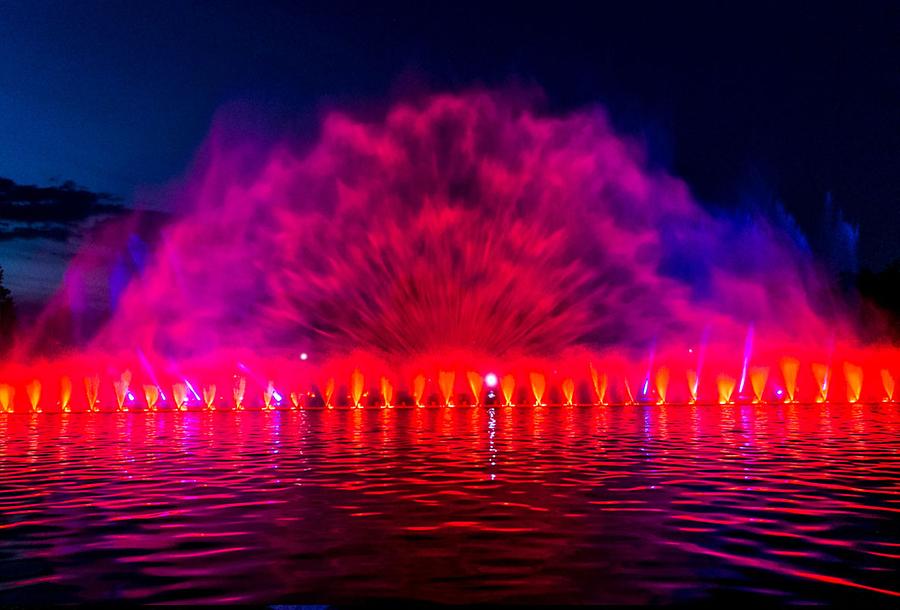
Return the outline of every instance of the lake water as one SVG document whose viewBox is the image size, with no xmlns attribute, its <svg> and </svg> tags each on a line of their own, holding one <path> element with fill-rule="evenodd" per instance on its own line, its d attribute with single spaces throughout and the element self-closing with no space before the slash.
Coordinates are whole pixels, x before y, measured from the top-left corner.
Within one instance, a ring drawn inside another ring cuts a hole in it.
<svg viewBox="0 0 900 610">
<path fill-rule="evenodd" d="M 0 415 L 0 604 L 118 600 L 144 602 L 337 603 L 365 599 L 459 602 L 622 603 L 736 600 L 817 603 L 842 599 L 896 606 L 900 589 L 900 408 L 896 405 L 669 406 L 375 409 L 290 412 Z"/>
</svg>

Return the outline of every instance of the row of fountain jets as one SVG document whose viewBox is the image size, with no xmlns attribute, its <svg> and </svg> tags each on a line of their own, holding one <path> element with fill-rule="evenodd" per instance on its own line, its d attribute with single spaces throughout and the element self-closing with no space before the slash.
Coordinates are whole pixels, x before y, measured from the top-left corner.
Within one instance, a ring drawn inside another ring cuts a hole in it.
<svg viewBox="0 0 900 610">
<path fill-rule="evenodd" d="M 497 395 L 494 388 L 499 386 L 504 406 L 514 406 L 516 379 L 511 373 L 499 378 L 493 372 L 485 375 L 469 370 L 465 376 L 473 399 L 472 406 L 480 406 L 487 385 L 487 396 L 493 400 Z M 204 410 L 216 411 L 217 388 L 215 384 L 205 385 L 200 393 L 187 380 L 171 385 L 172 403 L 176 411 L 188 411 L 190 404 L 200 404 Z M 647 398 L 649 377 L 637 397 L 624 377 L 624 404 L 666 404 L 670 377 L 668 368 L 660 367 L 654 376 L 655 396 Z M 309 406 L 316 397 L 316 392 L 290 392 L 287 403 L 270 380 L 263 391 L 261 411 L 269 411 L 282 408 L 296 410 Z M 797 359 L 785 358 L 779 363 L 785 389 L 776 389 L 777 402 L 798 403 L 797 382 L 800 366 Z M 132 374 L 127 370 L 113 383 L 117 411 L 126 412 L 137 402 L 131 388 Z M 845 362 L 843 367 L 848 403 L 854 404 L 860 400 L 863 376 L 861 367 Z M 755 367 L 747 371 L 753 395 L 748 401 L 753 404 L 765 404 L 764 395 L 769 375 L 769 367 Z M 349 406 L 363 409 L 368 398 L 363 373 L 357 368 L 351 373 L 349 381 Z M 827 403 L 833 369 L 825 365 L 813 364 L 811 368 L 816 382 L 815 403 Z M 589 364 L 594 404 L 608 405 L 609 376 Z M 724 373 L 716 378 L 718 396 L 716 402 L 721 405 L 733 404 L 738 380 Z M 100 377 L 95 375 L 83 378 L 87 411 L 100 412 Z M 437 381 L 443 406 L 454 407 L 455 371 L 440 371 Z M 155 412 L 168 400 L 160 385 L 143 384 L 144 411 Z M 547 391 L 547 378 L 542 372 L 531 372 L 528 376 L 534 406 L 541 406 Z M 232 410 L 245 410 L 247 378 L 236 374 L 232 391 Z M 35 379 L 24 386 L 31 412 L 41 413 L 42 383 Z M 59 411 L 66 413 L 71 412 L 72 379 L 64 376 L 59 380 Z M 15 386 L 0 383 L 0 413 L 14 413 Z M 383 375 L 380 379 L 380 408 L 394 408 L 394 385 Z M 427 380 L 421 373 L 413 379 L 411 395 L 415 406 L 422 407 Z M 575 405 L 575 380 L 568 376 L 559 383 L 564 406 Z M 332 376 L 320 385 L 322 406 L 334 408 L 335 380 Z M 883 402 L 894 402 L 895 379 L 887 369 L 881 369 L 881 379 L 884 391 Z M 698 404 L 699 377 L 696 371 L 688 370 L 686 374 L 689 397 L 688 404 Z"/>
</svg>

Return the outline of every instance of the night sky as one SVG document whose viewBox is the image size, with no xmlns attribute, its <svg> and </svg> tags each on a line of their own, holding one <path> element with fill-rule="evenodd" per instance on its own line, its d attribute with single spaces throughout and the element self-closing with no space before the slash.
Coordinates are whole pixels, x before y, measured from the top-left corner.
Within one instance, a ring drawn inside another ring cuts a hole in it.
<svg viewBox="0 0 900 610">
<path fill-rule="evenodd" d="M 460 88 L 473 85 L 541 87 L 549 110 L 560 111 L 598 102 L 607 107 L 617 128 L 645 141 L 652 162 L 684 178 L 700 201 L 714 209 L 780 201 L 809 235 L 816 231 L 828 192 L 846 220 L 859 227 L 859 264 L 879 270 L 900 255 L 900 4 L 869 2 L 860 6 L 807 3 L 627 3 L 552 3 L 336 2 L 28 2 L 0 2 L 0 176 L 21 185 L 58 186 L 69 179 L 93 192 L 111 193 L 124 207 L 148 204 L 143 194 L 183 174 L 220 108 L 248 108 L 260 130 L 314 132 L 319 118 L 331 107 L 366 113 L 411 92 Z M 7 271 L 6 281 L 23 303 L 37 303 L 53 290 L 77 242 L 77 225 L 114 208 L 117 200 L 80 195 L 80 214 L 62 214 L 65 231 L 28 233 L 27 219 L 0 236 L 0 263 Z"/>
</svg>

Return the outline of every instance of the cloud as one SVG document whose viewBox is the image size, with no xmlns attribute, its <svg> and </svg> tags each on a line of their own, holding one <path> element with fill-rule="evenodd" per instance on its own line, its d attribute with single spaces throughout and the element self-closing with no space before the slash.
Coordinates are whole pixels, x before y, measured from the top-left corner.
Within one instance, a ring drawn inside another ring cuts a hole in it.
<svg viewBox="0 0 900 610">
<path fill-rule="evenodd" d="M 0 240 L 44 238 L 59 241 L 66 241 L 92 220 L 121 214 L 126 210 L 118 198 L 110 194 L 93 192 L 68 181 L 58 186 L 21 185 L 8 178 L 0 177 Z"/>
</svg>

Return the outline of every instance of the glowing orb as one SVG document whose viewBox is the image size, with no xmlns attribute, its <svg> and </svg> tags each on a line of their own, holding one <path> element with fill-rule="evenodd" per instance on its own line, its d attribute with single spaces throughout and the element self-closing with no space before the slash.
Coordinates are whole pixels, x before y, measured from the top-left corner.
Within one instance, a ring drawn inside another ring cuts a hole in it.
<svg viewBox="0 0 900 610">
<path fill-rule="evenodd" d="M 498 378 L 496 374 L 492 373 L 486 374 L 484 379 L 487 386 L 490 387 L 496 387 L 498 383 Z"/>
</svg>

